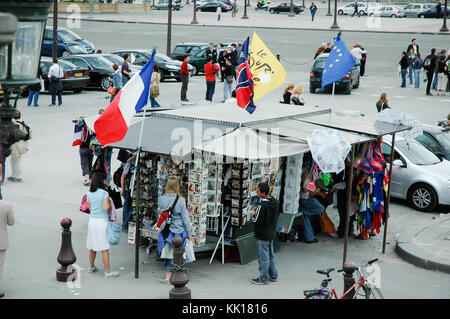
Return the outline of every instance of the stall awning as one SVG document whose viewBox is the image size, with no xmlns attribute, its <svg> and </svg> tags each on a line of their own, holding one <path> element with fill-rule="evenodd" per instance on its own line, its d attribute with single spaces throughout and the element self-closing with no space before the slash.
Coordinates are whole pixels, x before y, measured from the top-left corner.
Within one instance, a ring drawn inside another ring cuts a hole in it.
<svg viewBox="0 0 450 319">
<path fill-rule="evenodd" d="M 293 155 L 303 153 L 309 150 L 307 143 L 273 135 L 258 133 L 250 127 L 241 127 L 232 132 L 225 135 L 213 141 L 196 146 L 195 149 L 203 152 L 223 155 L 228 157 L 253 160 L 275 158 Z"/>
</svg>

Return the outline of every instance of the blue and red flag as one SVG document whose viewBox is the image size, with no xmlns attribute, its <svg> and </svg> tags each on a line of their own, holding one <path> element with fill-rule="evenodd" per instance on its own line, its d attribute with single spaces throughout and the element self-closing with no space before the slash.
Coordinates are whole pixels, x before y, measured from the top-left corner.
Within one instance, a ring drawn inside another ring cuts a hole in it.
<svg viewBox="0 0 450 319">
<path fill-rule="evenodd" d="M 237 70 L 237 74 L 236 97 L 238 106 L 244 109 L 251 114 L 255 111 L 256 107 L 253 102 L 254 92 L 254 87 L 253 76 L 250 70 L 248 63 L 248 56 L 249 36 L 242 45 L 239 60 L 239 65 Z"/>
</svg>

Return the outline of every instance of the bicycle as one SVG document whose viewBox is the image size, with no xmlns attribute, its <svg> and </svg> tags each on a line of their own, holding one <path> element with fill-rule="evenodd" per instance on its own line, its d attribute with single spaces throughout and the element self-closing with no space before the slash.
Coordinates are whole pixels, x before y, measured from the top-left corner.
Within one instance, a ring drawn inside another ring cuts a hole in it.
<svg viewBox="0 0 450 319">
<path fill-rule="evenodd" d="M 370 274 L 365 271 L 365 267 L 366 268 L 378 260 L 379 259 L 374 259 L 367 262 L 361 267 L 356 267 L 355 271 L 356 271 L 358 278 L 352 286 L 339 298 L 336 291 L 332 285 L 331 286 L 331 291 L 328 287 L 332 280 L 330 273 L 336 269 L 332 268 L 319 270 L 317 270 L 317 273 L 328 276 L 323 280 L 322 280 L 320 289 L 308 290 L 304 290 L 305 299 L 342 299 L 348 295 L 354 289 L 354 294 L 352 299 L 357 299 L 357 296 L 363 296 L 367 299 L 384 299 L 380 289 L 372 285 L 365 277 Z M 340 273 L 344 271 L 343 269 L 336 271 Z"/>
</svg>

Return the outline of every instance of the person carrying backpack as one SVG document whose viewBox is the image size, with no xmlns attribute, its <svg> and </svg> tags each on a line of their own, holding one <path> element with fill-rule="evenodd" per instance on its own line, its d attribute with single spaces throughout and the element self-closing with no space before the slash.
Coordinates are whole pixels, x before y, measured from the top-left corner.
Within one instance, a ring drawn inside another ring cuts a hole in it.
<svg viewBox="0 0 450 319">
<path fill-rule="evenodd" d="M 423 61 L 421 58 L 420 53 L 417 53 L 416 58 L 413 63 L 412 66 L 412 67 L 414 74 L 414 82 L 415 88 L 419 88 L 420 84 L 420 72 L 423 66 Z"/>
<path fill-rule="evenodd" d="M 13 182 L 18 182 L 22 181 L 22 173 L 20 163 L 22 155 L 30 149 L 28 145 L 27 140 L 31 138 L 31 132 L 29 126 L 25 124 L 25 122 L 21 118 L 21 114 L 18 110 L 18 116 L 14 120 L 15 124 L 19 126 L 19 130 L 26 134 L 26 140 L 20 140 L 11 146 L 11 176 L 6 179 Z"/>
<path fill-rule="evenodd" d="M 435 56 L 436 49 L 434 48 L 431 50 L 431 54 L 426 57 L 423 62 L 423 66 L 427 79 L 426 95 L 428 96 L 432 96 L 431 92 L 430 91 L 433 79 L 434 72 L 436 67 L 436 54 Z"/>
</svg>

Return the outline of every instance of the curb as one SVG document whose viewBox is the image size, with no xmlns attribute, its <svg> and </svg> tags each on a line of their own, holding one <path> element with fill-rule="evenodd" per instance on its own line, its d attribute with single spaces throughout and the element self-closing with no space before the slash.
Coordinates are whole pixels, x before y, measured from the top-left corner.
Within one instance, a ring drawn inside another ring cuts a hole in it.
<svg viewBox="0 0 450 319">
<path fill-rule="evenodd" d="M 371 30 L 364 30 L 342 29 L 320 28 L 312 28 L 290 27 L 277 27 L 271 26 L 270 29 L 287 30 L 315 31 L 326 31 L 353 32 L 358 33 L 362 32 L 366 33 L 399 34 L 412 34 L 435 35 L 449 35 L 450 37 L 450 32 L 438 32 L 416 31 L 393 31 Z M 125 21 L 106 19 L 80 18 L 81 21 L 103 22 L 116 23 L 144 24 L 166 25 L 167 23 L 156 22 L 140 21 Z M 238 28 L 255 29 L 266 29 L 269 27 L 259 26 L 234 26 L 216 25 L 198 24 L 176 23 L 172 22 L 172 26 L 189 26 L 214 27 L 216 28 L 221 27 Z M 69 17 L 62 17 L 58 15 L 58 19 L 65 19 Z M 53 16 L 49 14 L 48 19 L 54 18 Z"/>
<path fill-rule="evenodd" d="M 442 222 L 450 220 L 450 217 L 442 220 L 437 221 L 427 226 L 423 227 L 401 234 L 397 240 L 395 248 L 396 253 L 403 259 L 412 264 L 419 267 L 430 270 L 435 270 L 450 274 L 450 264 L 444 262 L 444 259 L 439 258 L 420 247 L 415 244 L 414 240 L 417 236 L 419 234 L 424 231 L 429 231 L 436 225 Z"/>
</svg>

